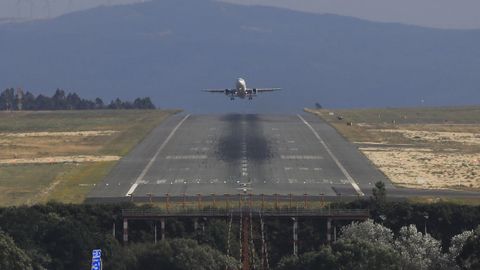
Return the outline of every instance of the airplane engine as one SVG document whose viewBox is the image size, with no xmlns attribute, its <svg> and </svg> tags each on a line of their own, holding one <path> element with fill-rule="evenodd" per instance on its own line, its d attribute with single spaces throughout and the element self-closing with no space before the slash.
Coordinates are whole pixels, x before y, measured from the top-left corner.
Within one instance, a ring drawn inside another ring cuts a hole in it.
<svg viewBox="0 0 480 270">
<path fill-rule="evenodd" d="M 252 89 L 253 94 L 257 94 L 257 89 L 253 88 L 255 89 Z"/>
<path fill-rule="evenodd" d="M 230 95 L 230 91 L 231 92 L 229 89 L 225 89 L 225 93 L 226 95 Z"/>
</svg>

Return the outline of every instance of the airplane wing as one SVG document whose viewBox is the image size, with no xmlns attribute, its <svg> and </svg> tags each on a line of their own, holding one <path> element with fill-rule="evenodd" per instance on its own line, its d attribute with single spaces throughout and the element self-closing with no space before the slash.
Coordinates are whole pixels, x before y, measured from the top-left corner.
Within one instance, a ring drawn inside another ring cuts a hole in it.
<svg viewBox="0 0 480 270">
<path fill-rule="evenodd" d="M 224 89 L 206 89 L 202 91 L 204 91 L 204 92 L 219 93 L 224 93 L 228 90 Z"/>
<path fill-rule="evenodd" d="M 265 92 L 270 92 L 283 90 L 280 88 L 256 88 L 256 90 L 258 93 Z"/>
</svg>

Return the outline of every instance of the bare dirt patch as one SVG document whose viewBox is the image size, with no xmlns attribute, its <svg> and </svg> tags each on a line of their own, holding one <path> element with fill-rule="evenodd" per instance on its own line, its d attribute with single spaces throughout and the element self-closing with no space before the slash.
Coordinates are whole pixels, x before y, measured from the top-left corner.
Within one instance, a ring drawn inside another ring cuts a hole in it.
<svg viewBox="0 0 480 270">
<path fill-rule="evenodd" d="M 379 129 L 375 131 L 397 133 L 401 134 L 405 137 L 412 140 L 423 140 L 434 143 L 453 142 L 474 145 L 480 145 L 480 133 L 464 132 L 460 131 L 456 132 L 436 131 L 422 130 L 393 129 Z"/>
<path fill-rule="evenodd" d="M 463 186 L 470 188 L 480 189 L 480 156 L 477 154 L 465 154 L 454 152 L 437 153 L 427 148 L 381 148 L 368 147 L 360 149 L 367 157 L 395 183 L 406 187 L 423 188 L 455 188 Z"/>
<path fill-rule="evenodd" d="M 65 132 L 31 132 L 17 133 L 13 132 L 5 133 L 0 133 L 0 138 L 3 137 L 16 137 L 20 138 L 29 137 L 71 137 L 78 136 L 82 137 L 91 136 L 109 136 L 114 134 L 118 132 L 119 131 L 109 130 L 104 130 L 100 131 L 87 131 Z"/>
<path fill-rule="evenodd" d="M 345 137 L 357 145 L 362 152 L 394 183 L 400 186 L 419 188 L 446 189 L 473 189 L 480 190 L 480 120 L 479 107 L 465 107 L 463 108 L 427 108 L 352 110 L 305 110 L 319 116 L 329 122 Z"/>
<path fill-rule="evenodd" d="M 43 164 L 66 163 L 74 163 L 93 162 L 97 162 L 116 161 L 120 159 L 120 156 L 93 156 L 79 155 L 77 156 L 58 156 L 46 157 L 34 158 L 12 159 L 0 159 L 0 164 L 6 164 L 10 165 L 21 164 Z"/>
<path fill-rule="evenodd" d="M 140 110 L 102 110 L 95 111 L 10 112 L 6 113 L 0 112 L 0 190 L 3 194 L 0 198 L 0 205 L 17 205 L 44 202 L 53 199 L 58 201 L 78 203 L 82 202 L 89 190 L 105 176 L 121 157 L 127 153 L 164 119 L 176 111 Z"/>
</svg>

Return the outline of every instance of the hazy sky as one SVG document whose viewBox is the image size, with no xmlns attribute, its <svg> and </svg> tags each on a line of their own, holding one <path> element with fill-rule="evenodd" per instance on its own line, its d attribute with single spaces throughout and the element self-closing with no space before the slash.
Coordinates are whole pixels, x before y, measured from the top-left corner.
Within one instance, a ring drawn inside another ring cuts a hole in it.
<svg viewBox="0 0 480 270">
<path fill-rule="evenodd" d="M 304 11 L 339 14 L 367 19 L 375 21 L 390 22 L 400 22 L 410 24 L 443 28 L 480 28 L 480 0 L 223 0 L 229 2 L 280 6 Z"/>
<path fill-rule="evenodd" d="M 222 0 L 227 2 L 247 4 L 256 4 L 276 6 L 311 12 L 339 14 L 383 22 L 397 22 L 442 28 L 480 28 L 480 0 Z M 30 17 L 37 18 L 58 15 L 73 10 L 82 9 L 99 5 L 122 3 L 140 2 L 143 0 L 0 0 L 0 18 L 11 17 Z"/>
</svg>

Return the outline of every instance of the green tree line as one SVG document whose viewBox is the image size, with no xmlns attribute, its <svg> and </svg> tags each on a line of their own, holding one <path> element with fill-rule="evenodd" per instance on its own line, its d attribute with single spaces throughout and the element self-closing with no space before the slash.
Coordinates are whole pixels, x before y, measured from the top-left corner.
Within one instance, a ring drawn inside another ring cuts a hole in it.
<svg viewBox="0 0 480 270">
<path fill-rule="evenodd" d="M 132 204 L 106 205 L 68 205 L 57 203 L 48 203 L 43 205 L 0 208 L 0 269 L 88 269 L 90 262 L 92 249 L 101 248 L 103 252 L 104 269 L 226 269 L 238 269 L 240 253 L 239 236 L 240 225 L 237 219 L 230 225 L 227 219 L 199 219 L 199 226 L 195 229 L 193 220 L 184 218 L 171 218 L 166 221 L 166 240 L 154 244 L 154 226 L 161 227 L 153 221 L 129 221 L 129 244 L 124 246 L 121 240 L 122 232 L 121 208 L 148 208 L 154 206 L 136 206 Z M 351 208 L 366 207 L 371 209 L 372 220 L 362 223 L 338 222 L 334 224 L 339 231 L 336 243 L 326 244 L 326 227 L 324 219 L 299 219 L 299 256 L 292 257 L 292 222 L 290 218 L 265 219 L 265 239 L 267 243 L 270 269 L 479 269 L 480 247 L 480 207 L 445 203 L 419 204 L 404 202 L 382 202 L 380 208 L 377 200 L 332 204 L 331 207 Z M 259 264 L 261 241 L 259 220 L 252 221 L 254 245 L 253 263 Z M 429 216 L 427 226 L 428 234 L 424 233 L 426 212 Z M 113 223 L 117 229 L 113 237 Z"/>
<path fill-rule="evenodd" d="M 112 100 L 109 104 L 105 104 L 101 98 L 97 98 L 94 100 L 90 100 L 81 98 L 75 92 L 71 93 L 67 93 L 63 90 L 57 89 L 51 97 L 40 94 L 36 96 L 30 92 L 15 91 L 13 88 L 9 88 L 0 93 L 0 110 L 80 110 L 103 109 L 155 109 L 155 106 L 149 97 L 141 98 L 136 98 L 133 102 L 129 101 L 123 101 L 118 98 Z"/>
</svg>

